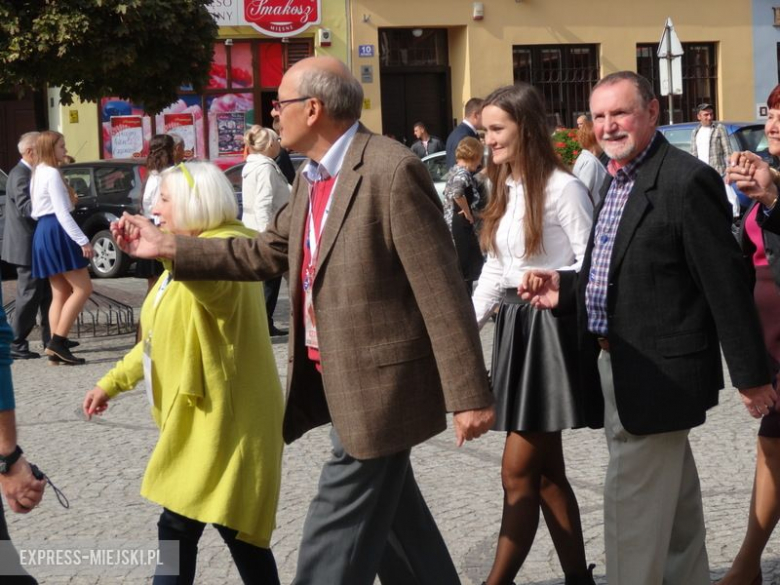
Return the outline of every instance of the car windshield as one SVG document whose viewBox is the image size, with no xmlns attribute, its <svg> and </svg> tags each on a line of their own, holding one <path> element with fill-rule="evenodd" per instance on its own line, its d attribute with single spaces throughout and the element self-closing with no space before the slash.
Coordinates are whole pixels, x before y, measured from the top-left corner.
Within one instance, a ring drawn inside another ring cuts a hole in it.
<svg viewBox="0 0 780 585">
<path fill-rule="evenodd" d="M 434 182 L 443 181 L 445 176 L 449 170 L 446 165 L 446 153 L 443 152 L 427 157 L 424 162 Z"/>
<path fill-rule="evenodd" d="M 733 134 L 737 141 L 741 150 L 748 150 L 754 152 L 758 152 L 768 149 L 768 144 L 763 125 L 751 125 L 736 130 Z"/>
<path fill-rule="evenodd" d="M 663 132 L 665 138 L 674 146 L 682 150 L 690 151 L 690 145 L 692 130 L 689 128 L 682 128 L 678 129 L 672 128 L 666 128 Z"/>
<path fill-rule="evenodd" d="M 97 187 L 99 193 L 114 193 L 121 192 L 128 193 L 134 186 L 134 172 L 132 167 L 110 167 L 106 166 L 95 170 L 95 176 Z"/>
</svg>

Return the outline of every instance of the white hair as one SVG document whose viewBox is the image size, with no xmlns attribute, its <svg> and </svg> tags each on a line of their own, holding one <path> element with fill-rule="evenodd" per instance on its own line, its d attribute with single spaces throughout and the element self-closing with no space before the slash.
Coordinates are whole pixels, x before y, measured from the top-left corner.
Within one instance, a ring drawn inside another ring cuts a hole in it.
<svg viewBox="0 0 780 585">
<path fill-rule="evenodd" d="M 35 149 L 36 144 L 37 140 L 40 135 L 40 132 L 32 131 L 23 134 L 20 138 L 18 145 L 18 150 L 19 154 L 23 155 L 26 150 L 31 149 Z"/>
<path fill-rule="evenodd" d="M 172 201 L 174 223 L 177 229 L 194 232 L 202 232 L 212 229 L 237 218 L 238 207 L 233 189 L 229 181 L 219 167 L 209 162 L 188 162 L 166 169 L 161 175 L 161 181 Z M 184 166 L 192 179 L 193 187 L 183 167 Z"/>
</svg>

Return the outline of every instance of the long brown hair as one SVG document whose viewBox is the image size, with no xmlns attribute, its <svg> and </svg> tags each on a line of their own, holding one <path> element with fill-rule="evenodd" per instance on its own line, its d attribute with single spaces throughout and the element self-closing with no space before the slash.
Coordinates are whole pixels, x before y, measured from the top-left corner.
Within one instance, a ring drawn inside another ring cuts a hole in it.
<svg viewBox="0 0 780 585">
<path fill-rule="evenodd" d="M 533 86 L 521 82 L 514 85 L 502 87 L 492 92 L 484 101 L 483 108 L 490 105 L 500 108 L 518 125 L 517 143 L 513 146 L 515 151 L 511 167 L 518 170 L 524 187 L 525 211 L 523 226 L 525 241 L 525 257 L 530 257 L 543 252 L 543 222 L 546 197 L 546 185 L 553 172 L 557 169 L 566 170 L 553 148 L 547 125 L 543 99 Z M 495 253 L 495 238 L 499 222 L 506 212 L 507 204 L 507 179 L 511 174 L 510 163 L 489 166 L 488 175 L 492 184 L 492 194 L 483 213 L 483 225 L 480 235 L 480 243 L 483 250 Z"/>
<path fill-rule="evenodd" d="M 36 164 L 44 163 L 56 169 L 60 164 L 55 155 L 55 144 L 61 139 L 65 137 L 59 132 L 49 130 L 41 132 L 37 139 L 35 147 L 37 160 Z"/>
</svg>

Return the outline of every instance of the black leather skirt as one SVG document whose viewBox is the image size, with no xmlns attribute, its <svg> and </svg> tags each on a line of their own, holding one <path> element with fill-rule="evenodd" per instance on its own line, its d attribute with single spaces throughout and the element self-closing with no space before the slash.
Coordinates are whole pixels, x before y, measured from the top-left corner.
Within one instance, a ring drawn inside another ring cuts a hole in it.
<svg viewBox="0 0 780 585">
<path fill-rule="evenodd" d="M 499 308 L 496 321 L 492 365 L 492 386 L 496 401 L 496 422 L 493 430 L 549 432 L 585 426 L 581 396 L 578 390 L 576 319 L 572 317 L 556 317 L 549 311 L 534 309 L 518 296 L 515 289 L 507 289 Z"/>
</svg>

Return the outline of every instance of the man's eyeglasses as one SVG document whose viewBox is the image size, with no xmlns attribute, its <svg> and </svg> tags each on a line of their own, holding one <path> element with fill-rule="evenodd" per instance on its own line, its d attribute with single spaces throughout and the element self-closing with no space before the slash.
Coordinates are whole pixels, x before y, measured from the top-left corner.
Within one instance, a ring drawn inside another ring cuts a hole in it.
<svg viewBox="0 0 780 585">
<path fill-rule="evenodd" d="M 271 103 L 273 109 L 280 113 L 282 110 L 284 105 L 291 103 L 301 102 L 306 100 L 311 99 L 311 96 L 304 96 L 302 97 L 284 100 L 272 100 Z"/>
</svg>

